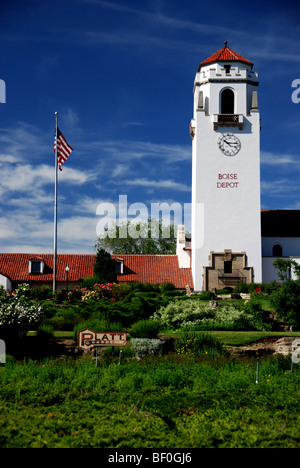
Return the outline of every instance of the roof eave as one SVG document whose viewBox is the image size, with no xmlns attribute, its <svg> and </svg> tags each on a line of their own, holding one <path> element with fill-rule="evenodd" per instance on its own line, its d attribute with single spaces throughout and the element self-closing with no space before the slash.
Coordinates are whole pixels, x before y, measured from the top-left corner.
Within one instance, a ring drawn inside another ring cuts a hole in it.
<svg viewBox="0 0 300 468">
<path fill-rule="evenodd" d="M 244 60 L 225 60 L 221 59 L 219 60 L 214 60 L 206 62 L 206 61 L 200 63 L 197 71 L 200 72 L 201 68 L 212 64 L 219 63 L 243 63 L 249 66 L 251 66 L 251 71 L 252 69 L 254 64 L 252 62 Z"/>
</svg>

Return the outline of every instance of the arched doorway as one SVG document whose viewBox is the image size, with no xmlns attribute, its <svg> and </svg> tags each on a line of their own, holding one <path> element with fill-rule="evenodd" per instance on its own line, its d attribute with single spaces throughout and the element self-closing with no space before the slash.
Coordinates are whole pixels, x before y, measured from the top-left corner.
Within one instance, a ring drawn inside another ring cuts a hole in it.
<svg viewBox="0 0 300 468">
<path fill-rule="evenodd" d="M 223 90 L 221 96 L 221 114 L 234 114 L 234 93 L 232 89 L 227 88 Z"/>
<path fill-rule="evenodd" d="M 275 257 L 282 257 L 283 255 L 283 250 L 281 245 L 277 244 L 273 246 L 272 252 L 272 256 Z"/>
</svg>

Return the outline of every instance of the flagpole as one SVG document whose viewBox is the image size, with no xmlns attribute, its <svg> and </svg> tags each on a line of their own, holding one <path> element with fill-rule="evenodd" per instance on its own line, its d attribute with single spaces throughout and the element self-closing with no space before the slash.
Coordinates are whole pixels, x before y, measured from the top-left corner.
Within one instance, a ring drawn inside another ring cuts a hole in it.
<svg viewBox="0 0 300 468">
<path fill-rule="evenodd" d="M 56 141 L 55 156 L 55 185 L 54 208 L 54 244 L 53 267 L 53 291 L 57 290 L 56 289 L 56 283 L 57 261 L 57 193 L 58 171 L 58 157 L 57 159 L 58 151 L 58 114 L 59 113 L 55 112 L 56 123 L 55 132 Z"/>
</svg>

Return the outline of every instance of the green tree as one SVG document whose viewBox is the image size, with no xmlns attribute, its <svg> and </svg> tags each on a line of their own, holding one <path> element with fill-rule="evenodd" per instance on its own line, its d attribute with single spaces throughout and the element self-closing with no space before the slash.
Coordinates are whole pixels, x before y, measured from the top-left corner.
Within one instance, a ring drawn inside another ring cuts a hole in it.
<svg viewBox="0 0 300 468">
<path fill-rule="evenodd" d="M 296 261 L 292 260 L 288 260 L 280 258 L 278 258 L 274 261 L 273 265 L 278 271 L 278 276 L 281 281 L 285 281 L 289 278 L 290 278 L 292 272 L 293 272 L 299 281 L 300 277 L 300 266 Z"/>
<path fill-rule="evenodd" d="M 282 259 L 278 258 L 273 264 L 278 271 L 278 275 L 282 283 L 279 288 L 272 293 L 271 298 L 271 302 L 279 317 L 286 321 L 289 326 L 300 328 L 300 266 L 295 261 Z M 295 280 L 290 279 L 291 273 L 293 271 L 297 279 Z"/>
<path fill-rule="evenodd" d="M 116 281 L 115 265 L 115 260 L 111 258 L 110 253 L 105 251 L 103 248 L 98 248 L 97 252 L 96 259 L 94 266 L 94 275 L 96 282 L 101 283 L 106 283 L 106 282 L 110 283 Z"/>
<path fill-rule="evenodd" d="M 283 283 L 279 289 L 272 293 L 271 298 L 271 302 L 279 317 L 283 319 L 290 326 L 300 329 L 300 282 L 298 281 L 287 280 Z"/>
<path fill-rule="evenodd" d="M 130 221 L 116 225 L 106 231 L 105 236 L 100 238 L 96 241 L 96 249 L 103 249 L 115 255 L 122 254 L 155 254 L 159 255 L 176 254 L 176 237 L 174 225 L 164 226 L 161 220 L 157 221 L 150 219 L 146 222 L 134 224 Z"/>
</svg>

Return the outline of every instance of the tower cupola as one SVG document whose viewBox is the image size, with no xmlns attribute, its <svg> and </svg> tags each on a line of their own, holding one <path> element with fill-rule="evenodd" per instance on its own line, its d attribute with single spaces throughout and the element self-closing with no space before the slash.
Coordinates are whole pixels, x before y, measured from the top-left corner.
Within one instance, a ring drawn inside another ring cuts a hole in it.
<svg viewBox="0 0 300 468">
<path fill-rule="evenodd" d="M 191 253 L 193 278 L 195 290 L 209 290 L 213 288 L 235 287 L 240 282 L 261 282 L 260 188 L 260 116 L 258 108 L 258 74 L 253 71 L 253 63 L 230 48 L 225 41 L 224 47 L 200 63 L 194 80 L 194 108 L 190 128 L 193 155 L 192 170 L 192 234 Z"/>
</svg>

